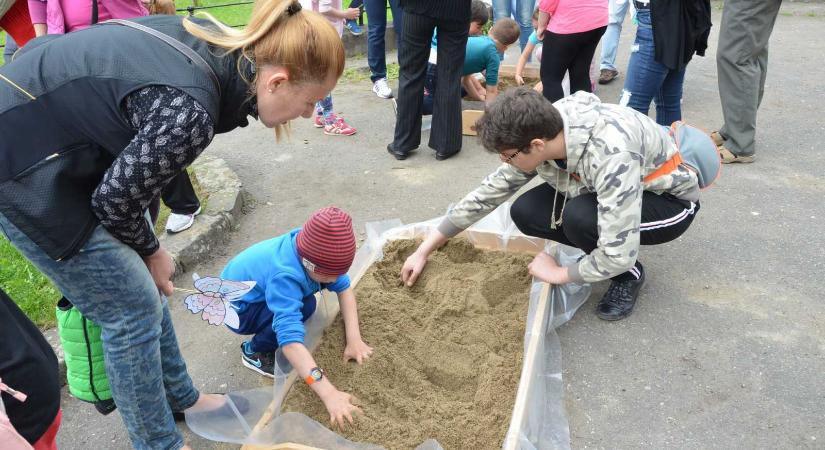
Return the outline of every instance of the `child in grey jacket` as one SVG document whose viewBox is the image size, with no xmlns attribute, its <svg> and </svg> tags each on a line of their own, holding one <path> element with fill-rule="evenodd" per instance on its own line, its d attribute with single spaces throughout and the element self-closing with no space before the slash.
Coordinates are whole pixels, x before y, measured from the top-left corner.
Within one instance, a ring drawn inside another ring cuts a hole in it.
<svg viewBox="0 0 825 450">
<path fill-rule="evenodd" d="M 597 307 L 597 315 L 604 320 L 620 320 L 631 313 L 645 278 L 643 266 L 638 262 L 639 246 L 661 244 L 677 238 L 686 231 L 699 209 L 699 186 L 696 173 L 682 163 L 677 146 L 667 129 L 646 116 L 626 107 L 603 103 L 593 94 L 580 92 L 552 104 L 530 88 L 509 90 L 494 102 L 477 124 L 480 139 L 487 150 L 498 153 L 503 164 L 450 210 L 440 225 L 404 263 L 401 278 L 410 287 L 426 265 L 427 256 L 446 241 L 485 216 L 537 175 L 545 182 L 515 199 L 510 212 L 514 222 L 523 233 L 560 242 L 583 250 L 587 255 L 571 267 L 560 267 L 548 254 L 540 253 L 528 267 L 532 275 L 549 283 L 594 282 L 611 278 L 611 285 Z"/>
</svg>

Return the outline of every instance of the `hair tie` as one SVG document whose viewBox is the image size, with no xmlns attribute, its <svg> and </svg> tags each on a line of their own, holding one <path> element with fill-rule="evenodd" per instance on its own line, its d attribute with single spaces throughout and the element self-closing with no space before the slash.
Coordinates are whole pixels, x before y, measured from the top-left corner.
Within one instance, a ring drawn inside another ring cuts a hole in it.
<svg viewBox="0 0 825 450">
<path fill-rule="evenodd" d="M 289 16 L 292 16 L 302 10 L 302 5 L 298 2 L 293 2 L 287 7 L 286 11 Z"/>
</svg>

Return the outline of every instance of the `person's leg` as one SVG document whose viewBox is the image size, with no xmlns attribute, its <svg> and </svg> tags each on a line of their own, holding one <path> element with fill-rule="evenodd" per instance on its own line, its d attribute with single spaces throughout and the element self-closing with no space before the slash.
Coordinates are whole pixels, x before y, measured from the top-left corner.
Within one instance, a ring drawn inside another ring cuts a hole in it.
<svg viewBox="0 0 825 450">
<path fill-rule="evenodd" d="M 363 30 L 359 23 L 358 19 L 345 19 L 345 26 L 353 35 L 358 36 L 363 35 Z M 360 8 L 363 4 L 363 0 L 352 0 L 347 7 L 345 4 L 345 7 L 350 8 Z"/>
<path fill-rule="evenodd" d="M 184 409 L 195 404 L 199 395 L 188 375 L 175 339 L 166 301 L 160 294 L 141 257 L 133 250 L 112 236 L 102 227 L 98 227 L 78 254 L 67 261 L 54 261 L 0 214 L 0 228 L 18 250 L 55 284 L 59 291 L 69 298 L 83 315 L 101 326 L 106 369 L 114 399 L 135 449 L 180 448 L 183 444 L 183 438 L 175 425 L 167 394 L 177 407 Z"/>
<path fill-rule="evenodd" d="M 364 0 L 365 11 L 368 19 L 368 62 L 371 72 L 371 79 L 373 82 L 386 77 L 385 33 L 386 31 L 386 10 L 387 0 Z"/>
<path fill-rule="evenodd" d="M 199 200 L 190 180 L 188 173 L 185 170 L 173 178 L 163 189 L 161 193 L 161 199 L 171 210 L 164 228 L 170 233 L 176 233 L 181 232 L 189 228 L 194 224 L 195 216 L 200 213 L 201 207 Z"/>
<path fill-rule="evenodd" d="M 503 18 L 507 18 L 511 17 L 511 0 L 492 0 L 492 19 L 494 24 L 498 20 Z"/>
<path fill-rule="evenodd" d="M 548 183 L 541 184 L 520 195 L 511 205 L 510 214 L 512 220 L 519 230 L 526 235 L 552 240 L 566 245 L 575 246 L 565 235 L 560 223 L 555 228 L 551 227 L 552 217 L 561 218 L 562 206 L 564 202 L 564 196 L 560 194 Z M 555 216 L 552 214 L 555 206 Z"/>
<path fill-rule="evenodd" d="M 639 10 L 637 14 L 638 22 L 637 32 L 626 74 L 625 82 L 619 104 L 632 108 L 644 114 L 648 114 L 651 101 L 660 92 L 662 84 L 669 70 L 659 62 L 655 61 L 655 51 L 649 10 Z"/>
<path fill-rule="evenodd" d="M 320 116 L 319 122 L 323 125 L 331 125 L 334 123 L 335 119 L 333 112 L 332 96 L 329 94 L 324 98 L 316 104 L 316 116 Z"/>
<path fill-rule="evenodd" d="M 393 17 L 393 26 L 395 34 L 396 40 L 396 50 L 400 49 L 401 43 L 401 39 L 403 28 L 403 10 L 400 5 L 400 0 L 389 0 L 390 9 Z"/>
<path fill-rule="evenodd" d="M 569 66 L 570 88 L 571 94 L 579 91 L 592 92 L 592 82 L 590 76 L 590 68 L 596 48 L 606 27 L 602 27 L 583 33 L 577 33 L 579 47 Z"/>
<path fill-rule="evenodd" d="M 435 93 L 432 122 L 432 129 L 429 140 L 429 147 L 437 151 L 436 158 L 440 160 L 445 159 L 459 152 L 462 145 L 461 92 L 461 79 L 464 60 L 463 56 L 465 51 L 468 37 L 468 23 L 460 21 L 439 21 L 438 26 L 438 53 L 437 76 L 438 80 Z"/>
<path fill-rule="evenodd" d="M 402 43 L 399 53 L 399 76 L 398 111 L 394 133 L 394 139 L 391 148 L 396 157 L 404 157 L 419 146 L 421 137 L 421 117 L 423 97 L 422 96 L 431 44 L 432 35 L 436 25 L 435 19 L 407 12 L 404 16 Z"/>
<path fill-rule="evenodd" d="M 660 91 L 655 97 L 656 111 L 656 121 L 661 125 L 669 127 L 673 122 L 682 119 L 681 101 L 682 97 L 684 80 L 686 69 L 680 70 L 669 70 L 662 84 Z"/>
<path fill-rule="evenodd" d="M 515 9 L 516 20 L 519 24 L 520 30 L 519 40 L 520 48 L 523 51 L 527 44 L 530 34 L 534 31 L 532 25 L 532 15 L 536 5 L 536 0 L 516 0 L 516 11 Z"/>
<path fill-rule="evenodd" d="M 435 91 L 437 84 L 437 65 L 430 63 L 428 63 L 426 78 L 424 87 L 424 91 L 422 109 L 422 115 L 431 115 L 433 112 Z"/>
<path fill-rule="evenodd" d="M 552 102 L 554 102 L 564 97 L 564 92 L 562 86 L 562 81 L 578 49 L 578 43 L 568 35 L 558 34 L 546 31 L 543 41 L 543 47 L 549 51 L 543 53 L 540 68 L 540 75 L 543 86 L 543 95 Z"/>
<path fill-rule="evenodd" d="M 7 34 L 5 44 L 3 55 L 4 59 L 4 64 L 7 64 L 12 61 L 14 53 L 18 50 L 18 46 L 11 36 Z"/>
<path fill-rule="evenodd" d="M 667 194 L 659 195 L 644 191 L 643 196 L 639 236 L 641 245 L 655 245 L 671 241 L 683 234 L 692 222 L 699 208 L 697 204 L 680 200 Z M 610 285 L 597 306 L 596 311 L 598 317 L 604 320 L 619 320 L 629 316 L 632 312 L 646 278 L 644 268 L 638 259 L 628 271 L 613 277 Z M 574 198 L 569 201 L 563 215 L 566 236 L 587 254 L 596 248 L 598 237 L 598 203 L 595 193 Z"/>
<path fill-rule="evenodd" d="M 602 39 L 602 44 L 600 64 L 600 70 L 606 70 L 618 72 L 615 66 L 615 61 L 623 23 L 631 0 L 609 0 L 609 22 Z M 614 76 L 608 80 L 603 82 L 602 85 L 616 77 Z"/>
<path fill-rule="evenodd" d="M 161 197 L 165 205 L 170 208 L 171 212 L 175 214 L 185 215 L 194 214 L 201 206 L 198 198 L 187 172 L 181 172 L 170 181 L 161 192 Z"/>
<path fill-rule="evenodd" d="M 767 67 L 767 52 L 769 40 L 782 1 L 774 0 L 753 3 L 746 0 L 727 0 L 724 5 L 716 57 L 718 76 L 718 85 L 722 107 L 724 123 L 719 131 L 725 140 L 724 146 L 735 156 L 752 156 L 755 152 L 756 116 L 761 99 Z"/>
</svg>

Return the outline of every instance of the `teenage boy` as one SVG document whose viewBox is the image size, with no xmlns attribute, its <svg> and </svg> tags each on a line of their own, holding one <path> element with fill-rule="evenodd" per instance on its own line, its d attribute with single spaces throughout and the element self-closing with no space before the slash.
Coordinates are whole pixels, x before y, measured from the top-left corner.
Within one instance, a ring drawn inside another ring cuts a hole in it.
<svg viewBox="0 0 825 450">
<path fill-rule="evenodd" d="M 503 164 L 450 210 L 442 222 L 406 261 L 400 277 L 410 287 L 418 278 L 431 252 L 496 208 L 537 175 L 545 182 L 515 199 L 510 212 L 515 225 L 525 234 L 553 240 L 581 249 L 587 254 L 574 265 L 561 267 L 546 253 L 539 253 L 528 267 L 533 276 L 549 283 L 592 282 L 610 279 L 611 285 L 597 306 L 597 315 L 604 320 L 620 320 L 631 313 L 645 279 L 644 268 L 638 260 L 639 246 L 661 244 L 675 239 L 686 231 L 699 209 L 699 180 L 696 173 L 680 162 L 679 150 L 667 130 L 648 117 L 629 108 L 603 103 L 593 94 L 580 92 L 552 104 L 532 89 L 518 88 L 502 94 L 489 108 L 476 125 L 484 148 L 498 154 Z"/>
</svg>

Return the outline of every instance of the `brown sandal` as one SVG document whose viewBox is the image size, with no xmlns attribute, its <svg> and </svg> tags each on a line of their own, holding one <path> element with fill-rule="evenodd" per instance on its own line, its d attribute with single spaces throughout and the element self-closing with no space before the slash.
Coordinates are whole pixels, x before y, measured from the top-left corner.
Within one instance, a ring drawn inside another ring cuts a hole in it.
<svg viewBox="0 0 825 450">
<path fill-rule="evenodd" d="M 718 148 L 722 164 L 741 163 L 752 163 L 755 159 L 755 155 L 736 155 L 731 152 L 727 148 L 723 146 L 719 146 Z"/>
</svg>

